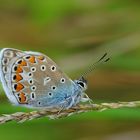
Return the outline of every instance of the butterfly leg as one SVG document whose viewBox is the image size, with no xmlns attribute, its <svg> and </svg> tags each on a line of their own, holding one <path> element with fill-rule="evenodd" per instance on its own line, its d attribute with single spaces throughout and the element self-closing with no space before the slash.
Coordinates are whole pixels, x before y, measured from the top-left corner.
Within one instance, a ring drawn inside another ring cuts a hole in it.
<svg viewBox="0 0 140 140">
<path fill-rule="evenodd" d="M 57 114 L 58 115 L 65 109 L 63 105 L 59 110 Z"/>
<path fill-rule="evenodd" d="M 62 111 L 70 108 L 71 107 L 72 107 L 74 100 L 72 97 L 68 97 L 63 103 L 62 102 L 59 108 L 59 110 L 56 116 L 57 117 Z"/>
<path fill-rule="evenodd" d="M 86 103 L 84 102 L 89 102 L 89 104 L 92 104 L 93 102 L 93 100 L 89 98 L 89 97 L 86 93 L 82 94 L 85 95 L 81 98 L 81 102 Z M 84 98 L 84 96 L 85 96 L 85 97 Z"/>
<path fill-rule="evenodd" d="M 84 103 L 89 101 L 89 99 L 87 98 L 81 98 L 81 102 L 83 102 Z"/>
</svg>

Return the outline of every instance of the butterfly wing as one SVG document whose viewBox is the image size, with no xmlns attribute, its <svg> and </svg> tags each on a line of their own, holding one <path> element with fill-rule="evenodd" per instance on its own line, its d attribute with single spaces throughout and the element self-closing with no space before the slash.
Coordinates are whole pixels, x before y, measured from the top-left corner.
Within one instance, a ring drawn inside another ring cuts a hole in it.
<svg viewBox="0 0 140 140">
<path fill-rule="evenodd" d="M 19 50 L 8 48 L 7 49 L 3 49 L 0 54 L 0 74 L 2 83 L 7 96 L 12 103 L 20 105 L 25 105 L 29 107 L 55 107 L 64 102 L 66 98 L 72 94 L 73 88 L 73 84 L 74 84 L 72 80 L 68 78 L 68 76 L 64 74 L 56 64 L 54 61 L 53 61 L 47 56 L 43 54 L 34 52 L 24 52 Z"/>
<path fill-rule="evenodd" d="M 16 53 L 17 53 L 17 50 L 12 50 L 7 48 L 2 50 L 1 49 L 0 56 L 0 76 L 3 87 L 7 96 L 11 102 L 16 104 L 18 103 L 13 93 L 12 94 L 11 84 L 10 80 L 11 72 L 12 63 L 18 59 L 18 57 Z"/>
</svg>

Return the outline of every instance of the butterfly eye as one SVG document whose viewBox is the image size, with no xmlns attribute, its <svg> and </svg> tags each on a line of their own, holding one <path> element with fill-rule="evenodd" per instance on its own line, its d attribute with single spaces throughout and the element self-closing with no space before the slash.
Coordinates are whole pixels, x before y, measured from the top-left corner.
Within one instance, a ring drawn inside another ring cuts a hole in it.
<svg viewBox="0 0 140 140">
<path fill-rule="evenodd" d="M 49 92 L 48 94 L 51 98 L 53 95 L 53 93 Z"/>
<path fill-rule="evenodd" d="M 41 68 L 42 71 L 45 71 L 46 70 L 46 66 L 44 65 L 42 65 Z"/>
<path fill-rule="evenodd" d="M 33 72 L 37 71 L 36 70 L 36 67 L 32 67 L 31 70 Z"/>
<path fill-rule="evenodd" d="M 55 66 L 51 66 L 51 71 L 56 71 L 56 67 Z"/>
<path fill-rule="evenodd" d="M 83 82 L 77 82 L 80 86 L 84 88 L 84 86 L 85 86 Z"/>
<path fill-rule="evenodd" d="M 61 78 L 60 82 L 63 83 L 65 83 L 65 78 Z"/>
<path fill-rule="evenodd" d="M 31 89 L 33 91 L 37 90 L 36 89 L 36 86 L 32 86 Z"/>
</svg>

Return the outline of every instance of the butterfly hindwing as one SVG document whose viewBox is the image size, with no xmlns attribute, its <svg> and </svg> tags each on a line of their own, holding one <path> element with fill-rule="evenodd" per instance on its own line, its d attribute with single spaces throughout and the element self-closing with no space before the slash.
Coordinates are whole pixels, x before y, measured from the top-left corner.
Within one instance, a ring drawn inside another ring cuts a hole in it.
<svg viewBox="0 0 140 140">
<path fill-rule="evenodd" d="M 9 49 L 3 49 L 1 52 L 0 57 L 1 57 L 0 61 L 0 66 L 1 80 L 3 84 L 3 86 L 10 101 L 16 104 L 25 105 L 29 106 L 30 107 L 51 107 L 56 106 L 60 104 L 65 100 L 66 96 L 70 95 L 71 93 L 72 82 L 60 69 L 49 57 L 45 55 L 40 53 L 28 52 L 24 52 L 19 50 L 13 49 L 7 48 Z"/>
<path fill-rule="evenodd" d="M 22 56 L 20 51 L 11 49 L 10 48 L 6 48 L 2 50 L 1 49 L 0 56 L 0 73 L 1 81 L 7 96 L 12 103 L 17 104 L 19 103 L 17 102 L 16 98 L 12 92 L 11 83 L 11 69 L 14 62 L 19 58 L 19 53 L 21 57 Z"/>
</svg>

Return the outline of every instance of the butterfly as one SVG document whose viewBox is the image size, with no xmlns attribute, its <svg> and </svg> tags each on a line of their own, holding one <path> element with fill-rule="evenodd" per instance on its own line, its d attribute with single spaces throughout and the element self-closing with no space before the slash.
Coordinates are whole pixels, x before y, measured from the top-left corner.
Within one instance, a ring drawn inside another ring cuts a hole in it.
<svg viewBox="0 0 140 140">
<path fill-rule="evenodd" d="M 87 88 L 87 81 L 84 77 L 87 73 L 83 74 L 80 78 L 75 80 L 71 80 L 57 65 L 54 61 L 47 56 L 41 53 L 28 51 L 23 51 L 11 48 L 5 48 L 1 50 L 0 55 L 0 76 L 3 88 L 8 98 L 13 104 L 18 105 L 24 106 L 30 108 L 46 108 L 50 109 L 53 108 L 64 109 L 68 109 L 72 107 L 77 105 L 78 103 L 83 102 L 89 101 L 90 99 L 85 92 Z M 99 62 L 104 59 L 107 54 L 106 54 L 97 62 Z M 104 62 L 108 60 L 106 58 L 106 60 Z M 88 70 L 91 71 L 91 69 Z"/>
</svg>

